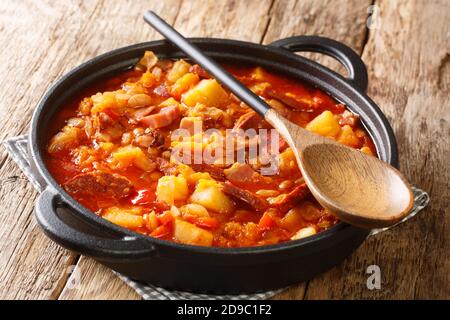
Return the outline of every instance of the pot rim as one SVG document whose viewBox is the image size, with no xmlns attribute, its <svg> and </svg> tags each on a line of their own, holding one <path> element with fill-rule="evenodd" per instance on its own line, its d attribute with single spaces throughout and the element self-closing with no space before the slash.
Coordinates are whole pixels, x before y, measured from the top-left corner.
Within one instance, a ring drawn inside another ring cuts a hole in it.
<svg viewBox="0 0 450 320">
<path fill-rule="evenodd" d="M 271 245 L 232 248 L 214 247 L 207 247 L 184 244 L 150 237 L 113 224 L 83 206 L 68 194 L 57 182 L 48 170 L 37 142 L 39 132 L 46 129 L 39 130 L 39 123 L 40 117 L 47 104 L 47 100 L 53 95 L 55 91 L 69 79 L 85 68 L 100 63 L 105 59 L 131 51 L 138 50 L 144 50 L 151 46 L 165 45 L 174 46 L 165 40 L 158 40 L 138 43 L 112 50 L 97 56 L 75 67 L 54 82 L 41 98 L 38 103 L 32 118 L 29 137 L 31 156 L 36 168 L 47 184 L 46 188 L 52 188 L 60 195 L 62 202 L 73 210 L 76 216 L 82 218 L 85 222 L 97 225 L 104 231 L 113 231 L 115 235 L 142 239 L 156 246 L 158 251 L 161 247 L 178 250 L 185 250 L 201 254 L 237 255 L 242 254 L 265 254 L 271 252 L 277 252 L 296 248 L 329 238 L 338 232 L 355 228 L 347 223 L 341 222 L 328 229 L 306 238 L 298 240 L 292 240 Z M 397 149 L 396 140 L 391 128 L 384 115 L 374 102 L 363 92 L 347 81 L 344 77 L 320 64 L 302 56 L 296 55 L 286 50 L 268 45 L 264 45 L 245 41 L 216 38 L 188 38 L 195 44 L 211 43 L 244 46 L 251 49 L 265 50 L 280 55 L 285 55 L 302 63 L 306 63 L 323 73 L 336 79 L 342 85 L 352 90 L 371 105 L 383 124 L 389 138 L 391 152 L 390 159 L 385 159 L 391 164 L 397 167 Z M 368 235 L 370 230 L 366 230 Z"/>
</svg>

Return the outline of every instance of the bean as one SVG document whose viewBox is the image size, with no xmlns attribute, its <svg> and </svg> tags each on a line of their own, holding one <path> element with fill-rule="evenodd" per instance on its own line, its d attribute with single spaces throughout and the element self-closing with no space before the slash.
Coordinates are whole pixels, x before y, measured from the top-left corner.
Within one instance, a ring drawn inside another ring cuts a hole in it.
<svg viewBox="0 0 450 320">
<path fill-rule="evenodd" d="M 279 193 L 279 192 L 275 190 L 271 190 L 261 189 L 256 192 L 257 195 L 264 197 L 274 197 L 280 194 Z"/>
<path fill-rule="evenodd" d="M 290 180 L 286 180 L 282 181 L 279 185 L 279 189 L 284 190 L 288 189 L 289 188 L 293 185 L 293 182 Z"/>
<path fill-rule="evenodd" d="M 128 101 L 128 106 L 132 108 L 136 108 L 143 107 L 150 105 L 152 102 L 151 97 L 143 93 L 139 93 L 141 94 L 136 94 L 130 97 L 130 98 Z"/>
</svg>

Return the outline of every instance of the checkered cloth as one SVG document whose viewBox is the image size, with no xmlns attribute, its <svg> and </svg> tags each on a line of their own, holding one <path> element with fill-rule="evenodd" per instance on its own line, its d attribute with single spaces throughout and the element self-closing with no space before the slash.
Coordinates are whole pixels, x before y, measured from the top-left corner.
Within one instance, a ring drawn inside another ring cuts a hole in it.
<svg viewBox="0 0 450 320">
<path fill-rule="evenodd" d="M 199 294 L 189 292 L 175 291 L 170 291 L 160 287 L 154 286 L 150 284 L 134 281 L 123 275 L 116 273 L 116 275 L 131 287 L 145 300 L 193 300 L 197 299 L 212 300 L 254 300 L 267 299 L 282 291 L 284 289 L 252 294 L 228 295 L 221 295 Z M 40 192 L 44 190 L 44 185 L 40 178 L 33 173 L 30 166 L 28 150 L 28 139 L 26 135 L 19 136 L 6 139 L 3 143 L 8 153 L 17 164 L 32 184 L 35 189 Z M 413 188 L 415 199 L 415 204 L 411 214 L 406 218 L 409 219 L 415 215 L 427 205 L 429 201 L 429 197 L 427 193 L 417 188 Z M 371 235 L 378 233 L 388 228 L 372 230 Z"/>
</svg>

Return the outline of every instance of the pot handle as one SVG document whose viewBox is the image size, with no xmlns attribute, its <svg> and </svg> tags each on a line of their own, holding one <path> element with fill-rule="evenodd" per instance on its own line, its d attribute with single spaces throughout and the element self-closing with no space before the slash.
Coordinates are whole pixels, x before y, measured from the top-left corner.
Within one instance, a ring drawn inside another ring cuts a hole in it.
<svg viewBox="0 0 450 320">
<path fill-rule="evenodd" d="M 367 70 L 359 55 L 349 47 L 340 42 L 328 38 L 317 36 L 294 36 L 275 41 L 269 44 L 271 46 L 282 48 L 292 52 L 315 52 L 324 54 L 334 58 L 340 62 L 346 69 L 349 75 L 347 80 L 353 85 L 366 92 L 368 84 L 368 79 Z"/>
<path fill-rule="evenodd" d="M 86 233 L 76 229 L 64 222 L 57 212 L 57 208 L 62 206 L 66 207 L 59 194 L 53 188 L 47 187 L 40 195 L 37 201 L 35 209 L 35 215 L 38 223 L 42 228 L 45 234 L 49 236 L 52 240 L 73 251 L 105 261 L 110 261 L 147 258 L 155 254 L 156 250 L 153 244 L 142 239 L 134 237 L 125 237 L 117 239 L 102 237 Z"/>
</svg>

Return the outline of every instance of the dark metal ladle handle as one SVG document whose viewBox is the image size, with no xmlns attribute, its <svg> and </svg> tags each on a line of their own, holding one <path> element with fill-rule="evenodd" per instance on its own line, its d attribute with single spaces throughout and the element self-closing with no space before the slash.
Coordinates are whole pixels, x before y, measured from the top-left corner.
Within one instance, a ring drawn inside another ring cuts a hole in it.
<svg viewBox="0 0 450 320">
<path fill-rule="evenodd" d="M 144 20 L 152 26 L 156 30 L 178 47 L 213 76 L 223 85 L 231 91 L 244 102 L 262 116 L 270 109 L 270 106 L 237 80 L 229 73 L 209 57 L 202 53 L 200 49 L 191 43 L 178 32 L 152 11 L 147 11 L 144 15 Z"/>
</svg>

